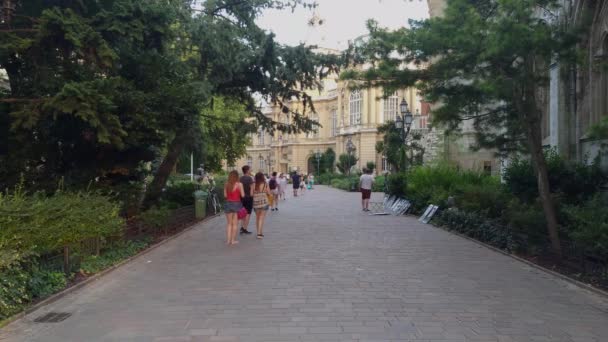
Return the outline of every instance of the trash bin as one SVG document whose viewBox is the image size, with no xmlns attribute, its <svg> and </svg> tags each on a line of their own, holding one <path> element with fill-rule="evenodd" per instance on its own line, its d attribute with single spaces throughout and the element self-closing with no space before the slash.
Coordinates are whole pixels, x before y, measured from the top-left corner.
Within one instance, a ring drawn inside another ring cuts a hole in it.
<svg viewBox="0 0 608 342">
<path fill-rule="evenodd" d="M 198 219 L 202 219 L 206 217 L 207 197 L 208 199 L 209 194 L 208 192 L 200 190 L 198 190 L 194 192 L 195 206 L 195 217 Z"/>
</svg>

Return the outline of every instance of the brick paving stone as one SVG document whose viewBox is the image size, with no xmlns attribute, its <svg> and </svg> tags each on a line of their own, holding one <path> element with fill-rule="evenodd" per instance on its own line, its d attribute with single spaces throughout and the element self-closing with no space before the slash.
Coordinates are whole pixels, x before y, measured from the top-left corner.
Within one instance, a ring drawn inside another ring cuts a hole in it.
<svg viewBox="0 0 608 342">
<path fill-rule="evenodd" d="M 233 249 L 223 246 L 225 218 L 219 217 L 207 222 L 93 283 L 9 325 L 0 331 L 0 341 L 20 342 L 109 341 L 375 341 L 482 341 L 505 342 L 543 341 L 608 341 L 608 300 L 560 279 L 446 232 L 418 222 L 414 217 L 368 216 L 359 210 L 359 195 L 318 186 L 304 195 L 280 203 L 280 212 L 269 212 L 264 240 L 240 236 L 241 243 Z M 73 315 L 62 323 L 34 324 L 34 318 L 51 311 L 69 312 Z M 381 201 L 381 194 L 374 194 L 374 200 Z"/>
</svg>

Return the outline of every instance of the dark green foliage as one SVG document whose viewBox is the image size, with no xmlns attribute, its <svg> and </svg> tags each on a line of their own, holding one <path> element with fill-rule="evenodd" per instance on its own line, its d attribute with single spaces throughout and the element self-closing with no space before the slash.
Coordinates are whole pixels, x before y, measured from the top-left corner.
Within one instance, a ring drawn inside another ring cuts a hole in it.
<svg viewBox="0 0 608 342">
<path fill-rule="evenodd" d="M 552 192 L 562 195 L 564 201 L 571 203 L 576 203 L 586 200 L 598 192 L 607 179 L 607 175 L 603 173 L 599 165 L 599 159 L 590 165 L 566 160 L 553 150 L 546 151 L 547 164 L 551 189 Z M 529 203 L 533 203 L 538 196 L 537 180 L 531 162 L 527 159 L 516 159 L 507 167 L 504 174 L 504 178 L 509 191 L 515 195 L 522 201 Z"/>
<path fill-rule="evenodd" d="M 161 199 L 162 203 L 163 203 L 175 209 L 180 207 L 192 205 L 194 204 L 194 197 L 193 195 L 194 191 L 202 189 L 200 184 L 193 183 L 189 182 L 178 182 L 167 186 L 163 192 Z"/>
<path fill-rule="evenodd" d="M 376 178 L 375 176 L 375 181 L 373 185 L 372 190 L 374 192 L 384 192 L 385 180 L 386 179 L 385 176 L 377 176 Z"/>
<path fill-rule="evenodd" d="M 86 274 L 94 274 L 114 265 L 127 258 L 135 255 L 149 246 L 149 241 L 122 241 L 114 244 L 102 251 L 100 256 L 91 255 L 83 258 L 81 265 L 82 272 Z"/>
<path fill-rule="evenodd" d="M 353 166 L 358 162 L 358 158 L 353 154 L 349 155 L 350 154 L 341 154 L 339 157 L 338 162 L 336 166 L 341 173 L 344 174 L 350 174 L 350 171 Z"/>
<path fill-rule="evenodd" d="M 5 319 L 22 310 L 25 305 L 32 299 L 32 295 L 28 290 L 29 274 L 22 268 L 20 264 L 14 264 L 7 268 L 0 269 L 0 320 Z"/>
<path fill-rule="evenodd" d="M 407 192 L 407 186 L 408 178 L 407 174 L 403 173 L 397 173 L 393 174 L 389 174 L 386 180 L 387 183 L 388 193 L 393 196 L 404 197 L 410 198 Z"/>
<path fill-rule="evenodd" d="M 488 220 L 484 217 L 476 213 L 467 212 L 455 209 L 449 209 L 440 211 L 433 219 L 433 222 L 450 230 L 453 230 L 459 233 L 489 244 L 501 249 L 512 250 L 515 246 L 512 232 L 509 228 Z"/>
<path fill-rule="evenodd" d="M 593 256 L 602 260 L 608 260 L 608 199 L 605 194 L 598 194 L 591 199 L 578 205 L 570 205 L 565 207 L 566 220 L 568 223 L 568 233 L 571 238 L 580 245 L 585 246 L 587 252 Z"/>
<path fill-rule="evenodd" d="M 0 242 L 3 252 L 10 251 L 25 253 L 32 251 L 40 253 L 52 252 L 58 249 L 78 243 L 89 238 L 107 237 L 119 234 L 124 226 L 124 220 L 119 217 L 119 207 L 107 197 L 94 192 L 79 192 L 75 193 L 59 191 L 50 196 L 38 193 L 29 196 L 18 186 L 14 191 L 0 194 Z M 3 266 L 0 260 L 0 268 Z"/>
<path fill-rule="evenodd" d="M 151 228 L 153 232 L 158 232 L 164 229 L 166 229 L 172 214 L 173 210 L 168 206 L 164 206 L 156 207 L 156 206 L 143 211 L 138 217 L 139 219 L 146 228 Z"/>
<path fill-rule="evenodd" d="M 374 162 L 370 161 L 366 163 L 366 169 L 371 170 L 369 171 L 373 171 L 374 170 L 376 166 Z"/>
<path fill-rule="evenodd" d="M 378 127 L 378 132 L 383 135 L 383 141 L 377 143 L 375 147 L 377 153 L 381 154 L 386 157 L 388 163 L 394 167 L 397 173 L 407 169 L 408 166 L 421 165 L 423 160 L 425 150 L 420 143 L 422 136 L 419 134 L 410 134 L 407 139 L 408 144 L 404 144 L 400 134 L 401 134 L 400 130 L 396 128 L 394 122 L 389 122 Z"/>
<path fill-rule="evenodd" d="M 67 280 L 64 272 L 60 272 L 40 269 L 39 267 L 34 267 L 30 275 L 30 278 L 28 284 L 28 290 L 31 294 L 32 298 L 45 298 L 65 288 L 67 284 Z"/>
</svg>

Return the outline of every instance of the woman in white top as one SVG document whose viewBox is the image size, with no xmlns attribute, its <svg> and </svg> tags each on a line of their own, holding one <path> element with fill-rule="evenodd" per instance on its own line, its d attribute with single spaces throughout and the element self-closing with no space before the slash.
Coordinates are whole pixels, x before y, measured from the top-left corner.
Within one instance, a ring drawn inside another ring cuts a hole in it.
<svg viewBox="0 0 608 342">
<path fill-rule="evenodd" d="M 285 174 L 281 173 L 279 179 L 279 198 L 281 198 L 284 200 L 286 200 L 286 193 L 285 193 L 288 183 L 287 176 L 286 178 Z"/>
</svg>

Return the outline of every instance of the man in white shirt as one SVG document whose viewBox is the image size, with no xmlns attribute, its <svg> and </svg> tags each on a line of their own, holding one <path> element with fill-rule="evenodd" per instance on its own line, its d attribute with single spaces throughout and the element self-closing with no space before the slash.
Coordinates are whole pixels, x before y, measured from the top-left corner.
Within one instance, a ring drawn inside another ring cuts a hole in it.
<svg viewBox="0 0 608 342">
<path fill-rule="evenodd" d="M 362 194 L 362 211 L 369 211 L 369 203 L 371 196 L 372 187 L 375 180 L 372 174 L 372 170 L 364 169 L 364 174 L 360 178 L 359 186 Z"/>
</svg>

